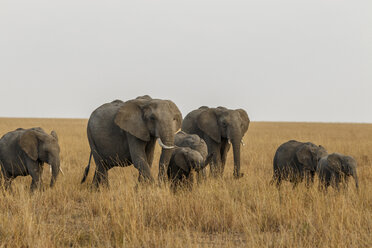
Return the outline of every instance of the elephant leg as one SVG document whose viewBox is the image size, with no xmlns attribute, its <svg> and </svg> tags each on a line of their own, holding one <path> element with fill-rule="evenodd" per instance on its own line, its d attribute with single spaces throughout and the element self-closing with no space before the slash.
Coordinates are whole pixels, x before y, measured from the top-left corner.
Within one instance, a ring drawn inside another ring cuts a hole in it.
<svg viewBox="0 0 372 248">
<path fill-rule="evenodd" d="M 179 187 L 183 184 L 183 173 L 179 170 L 175 171 L 172 174 L 170 187 L 173 193 L 175 193 Z"/>
<path fill-rule="evenodd" d="M 221 176 L 221 162 L 222 164 L 221 160 L 220 153 L 218 152 L 213 155 L 212 165 L 211 163 L 210 168 L 211 174 L 214 178 L 215 177 Z"/>
<path fill-rule="evenodd" d="M 217 143 L 212 140 L 207 136 L 204 137 L 204 138 L 208 148 L 208 157 L 211 153 L 212 155 L 212 162 L 210 165 L 210 171 L 212 176 L 215 177 L 222 174 L 219 173 L 222 161 L 221 160 L 221 144 Z"/>
<path fill-rule="evenodd" d="M 334 183 L 335 189 L 338 191 L 340 191 L 340 178 L 338 177 L 336 177 Z"/>
<path fill-rule="evenodd" d="M 13 191 L 11 190 L 11 186 L 13 179 L 13 178 L 4 178 L 4 189 L 6 190 L 8 190 Z"/>
<path fill-rule="evenodd" d="M 5 171 L 3 175 L 2 173 L 2 177 L 1 175 L 0 178 L 2 178 L 2 181 L 3 185 L 0 184 L 0 185 L 4 187 L 5 190 L 11 190 L 11 185 L 13 178 L 8 176 Z M 0 181 L 1 183 L 1 180 Z"/>
<path fill-rule="evenodd" d="M 146 160 L 144 159 L 145 153 L 143 153 L 142 156 L 137 154 L 133 156 L 132 155 L 133 163 L 134 167 L 139 171 L 139 181 L 142 181 L 143 178 L 146 182 L 148 180 L 153 181 L 153 177 L 152 179 L 150 168 Z"/>
<path fill-rule="evenodd" d="M 154 157 L 154 152 L 156 141 L 156 139 L 152 138 L 149 143 L 147 143 L 145 151 L 147 156 L 147 161 L 150 168 L 152 167 L 152 165 Z"/>
<path fill-rule="evenodd" d="M 108 178 L 108 173 L 107 169 L 106 169 L 101 166 L 97 168 L 96 169 L 93 179 L 93 185 L 97 188 L 102 184 L 103 184 L 107 187 L 109 187 Z"/>
<path fill-rule="evenodd" d="M 221 157 L 221 166 L 220 171 L 222 177 L 224 170 L 226 162 L 227 156 L 227 154 L 230 149 L 231 145 L 229 144 L 227 139 L 223 139 L 222 143 L 221 144 L 221 151 L 220 149 Z"/>
<path fill-rule="evenodd" d="M 5 169 L 5 167 L 4 169 L 0 163 L 1 168 L 0 166 L 0 185 L 2 188 L 3 186 L 5 190 L 9 189 L 11 185 L 11 179 L 8 175 Z"/>
<path fill-rule="evenodd" d="M 2 169 L 0 166 L 0 187 L 2 187 L 4 182 L 4 175 L 2 171 Z"/>
<path fill-rule="evenodd" d="M 329 185 L 330 185 L 328 180 L 327 182 L 324 178 L 320 178 L 319 181 L 318 190 L 320 191 L 324 191 L 326 192 Z"/>
<path fill-rule="evenodd" d="M 327 191 L 328 187 L 332 184 L 331 183 L 332 178 L 330 173 L 329 172 L 325 172 L 322 176 L 322 185 L 325 191 Z"/>
<path fill-rule="evenodd" d="M 343 183 L 343 188 L 345 191 L 348 187 L 348 177 L 345 175 L 344 175 L 342 183 Z"/>
<path fill-rule="evenodd" d="M 206 180 L 206 170 L 204 167 L 203 169 L 197 172 L 197 183 L 200 184 L 202 183 L 202 181 Z"/>
<path fill-rule="evenodd" d="M 94 153 L 93 156 L 96 166 L 95 172 L 92 183 L 97 189 L 101 184 L 103 184 L 107 187 L 109 187 L 108 176 L 108 167 L 106 166 L 105 165 L 104 161 L 103 161 L 99 159 L 97 154 Z"/>
<path fill-rule="evenodd" d="M 194 181 L 194 174 L 195 173 L 191 172 L 187 175 L 185 175 L 185 179 L 184 177 L 186 189 L 188 189 L 190 191 L 192 190 Z"/>
<path fill-rule="evenodd" d="M 26 165 L 28 172 L 32 178 L 30 189 L 32 193 L 35 189 L 40 189 L 41 187 L 41 178 L 42 168 L 38 162 L 36 161 L 27 160 L 26 163 Z"/>
<path fill-rule="evenodd" d="M 153 176 L 152 178 L 150 167 L 148 163 L 146 151 L 146 142 L 144 142 L 129 134 L 128 135 L 128 140 L 129 148 L 133 165 L 139 172 L 139 178 L 141 182 L 143 178 L 146 181 L 153 181 Z"/>
<path fill-rule="evenodd" d="M 279 191 L 281 185 L 282 179 L 282 178 L 279 172 L 277 175 L 276 174 L 273 180 L 274 181 L 276 181 L 276 186 Z"/>
<path fill-rule="evenodd" d="M 305 175 L 305 185 L 308 189 L 314 182 L 314 180 L 315 172 L 313 171 L 308 171 L 310 172 L 306 172 Z"/>
</svg>

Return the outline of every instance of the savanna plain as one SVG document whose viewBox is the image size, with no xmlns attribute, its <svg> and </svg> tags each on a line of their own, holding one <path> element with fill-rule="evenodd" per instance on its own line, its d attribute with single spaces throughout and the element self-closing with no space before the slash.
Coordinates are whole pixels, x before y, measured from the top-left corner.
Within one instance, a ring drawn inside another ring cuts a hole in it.
<svg viewBox="0 0 372 248">
<path fill-rule="evenodd" d="M 200 185 L 195 185 L 192 191 L 185 189 L 174 193 L 165 186 L 137 184 L 138 173 L 133 166 L 122 168 L 117 167 L 109 171 L 110 187 L 93 190 L 90 186 L 95 166 L 93 162 L 87 183 L 80 184 L 84 169 L 87 164 L 90 152 L 86 132 L 87 119 L 16 119 L 0 118 L 0 136 L 19 127 L 27 128 L 41 126 L 48 132 L 54 130 L 58 133 L 61 150 L 61 166 L 65 175 L 60 174 L 54 188 L 49 188 L 50 173 L 46 164 L 43 174 L 44 190 L 30 194 L 29 188 L 31 177 L 19 177 L 13 181 L 11 192 L 0 189 L 0 247 L 372 247 L 372 124 L 288 123 L 253 122 L 244 138 L 246 146 L 242 147 L 242 170 L 244 177 L 238 180 L 233 179 L 233 159 L 230 151 L 223 178 L 219 179 L 209 179 Z M 277 147 L 282 143 L 291 139 L 313 142 L 325 146 L 329 153 L 338 152 L 351 155 L 357 160 L 360 186 L 359 193 L 355 189 L 353 180 L 349 180 L 349 187 L 339 192 L 330 188 L 327 193 L 319 192 L 317 187 L 318 181 L 308 190 L 302 183 L 295 189 L 289 183 L 283 182 L 280 195 L 275 186 L 270 185 L 272 174 L 272 159 Z M 157 179 L 160 148 L 157 146 L 152 172 Z"/>
</svg>

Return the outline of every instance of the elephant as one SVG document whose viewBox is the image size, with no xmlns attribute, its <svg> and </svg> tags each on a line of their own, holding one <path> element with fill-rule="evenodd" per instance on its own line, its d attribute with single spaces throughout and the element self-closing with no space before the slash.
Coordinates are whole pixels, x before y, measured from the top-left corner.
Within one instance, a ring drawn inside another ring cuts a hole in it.
<svg viewBox="0 0 372 248">
<path fill-rule="evenodd" d="M 60 170 L 60 148 L 58 142 L 58 137 L 55 131 L 53 131 L 49 134 L 39 127 L 27 129 L 19 128 L 4 135 L 0 140 L 0 162 L 2 174 L 4 181 L 5 188 L 8 189 L 11 185 L 12 180 L 18 176 L 24 176 L 31 175 L 32 181 L 30 188 L 33 191 L 38 188 L 40 189 L 42 184 L 43 163 L 47 163 L 50 165 L 52 173 L 50 184 L 51 188 L 55 183 Z"/>
<path fill-rule="evenodd" d="M 241 144 L 243 144 L 242 139 L 245 133 L 247 132 L 250 122 L 248 115 L 244 109 L 238 109 L 234 110 L 223 107 L 211 108 L 203 106 L 198 109 L 191 111 L 184 119 L 181 130 L 187 133 L 194 134 L 205 140 L 208 148 L 208 155 L 213 154 L 210 170 L 213 177 L 217 177 L 223 175 L 227 154 L 230 148 L 230 144 L 232 143 L 234 159 L 234 170 L 233 174 L 236 179 L 241 177 L 244 175 L 240 171 L 241 160 L 240 153 Z"/>
<path fill-rule="evenodd" d="M 180 129 L 182 119 L 182 115 L 176 104 L 169 100 L 153 99 L 150 96 L 146 95 L 125 102 L 118 100 L 108 103 L 106 103 L 94 110 L 89 119 L 87 127 L 87 135 L 91 151 L 88 164 L 85 170 L 81 183 L 85 182 L 87 176 L 89 172 L 92 154 L 96 165 L 96 169 L 93 179 L 93 184 L 97 187 L 102 184 L 108 187 L 108 170 L 116 166 L 124 167 L 133 164 L 135 168 L 139 171 L 139 181 L 145 181 L 152 182 L 153 180 L 150 170 L 153 160 L 155 144 L 157 139 L 162 148 L 159 164 L 159 173 L 158 175 L 160 183 L 166 179 L 166 172 L 174 147 L 174 139 L 176 131 Z"/>
<path fill-rule="evenodd" d="M 204 140 L 197 135 L 193 134 L 188 134 L 182 131 L 181 131 L 176 134 L 175 139 L 175 144 L 177 147 L 174 151 L 171 158 L 168 168 L 167 173 L 168 179 L 170 180 L 172 189 L 176 189 L 178 185 L 185 184 L 192 188 L 193 177 L 192 176 L 192 171 L 196 171 L 198 175 L 198 182 L 205 177 L 205 173 L 204 168 L 208 165 L 210 161 L 212 156 L 208 156 L 207 146 Z"/>
<path fill-rule="evenodd" d="M 337 189 L 339 189 L 339 184 L 343 182 L 345 187 L 346 187 L 349 175 L 354 178 L 357 190 L 359 187 L 358 182 L 358 178 L 356 168 L 357 168 L 357 164 L 356 160 L 352 157 L 337 153 L 333 153 L 323 157 L 319 160 L 317 169 L 317 173 L 319 177 L 319 189 L 327 189 L 330 184 Z"/>
<path fill-rule="evenodd" d="M 276 151 L 273 162 L 273 178 L 271 182 L 272 183 L 276 182 L 277 187 L 279 188 L 282 180 L 286 180 L 292 182 L 295 188 L 299 182 L 302 182 L 306 177 L 306 186 L 309 187 L 313 183 L 318 161 L 319 161 L 321 157 L 325 156 L 328 154 L 325 148 L 320 145 L 318 146 L 310 142 L 300 142 L 295 140 L 291 140 L 280 145 Z"/>
</svg>

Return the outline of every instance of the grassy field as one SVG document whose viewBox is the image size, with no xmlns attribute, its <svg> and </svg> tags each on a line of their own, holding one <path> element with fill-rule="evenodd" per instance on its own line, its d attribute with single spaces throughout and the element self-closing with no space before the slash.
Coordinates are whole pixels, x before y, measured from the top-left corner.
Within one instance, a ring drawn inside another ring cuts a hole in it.
<svg viewBox="0 0 372 248">
<path fill-rule="evenodd" d="M 136 185 L 138 173 L 132 166 L 125 168 L 115 168 L 109 171 L 110 188 L 94 191 L 89 188 L 95 166 L 90 172 L 87 184 L 79 184 L 89 156 L 89 147 L 86 135 L 87 120 L 51 119 L 0 119 L 0 135 L 19 127 L 27 128 L 41 125 L 48 132 L 54 129 L 58 133 L 61 150 L 61 165 L 65 174 L 58 178 L 55 188 L 51 189 L 47 186 L 50 178 L 50 170 L 44 170 L 44 177 L 45 190 L 31 195 L 29 191 L 31 177 L 18 177 L 12 185 L 13 192 L 0 192 L 0 247 L 181 247 L 372 247 L 372 125 L 364 124 L 273 123 L 252 122 L 244 140 L 246 144 L 242 151 L 242 171 L 246 175 L 237 181 L 232 178 L 232 152 L 229 153 L 227 168 L 222 179 L 209 179 L 200 186 L 194 187 L 193 191 L 181 191 L 175 194 L 165 187 Z M 289 183 L 283 183 L 280 202 L 278 192 L 275 187 L 269 185 L 272 175 L 272 159 L 278 145 L 290 139 L 313 142 L 325 146 L 330 153 L 335 151 L 351 155 L 358 161 L 358 172 L 360 183 L 360 192 L 356 192 L 352 180 L 346 191 L 337 192 L 331 189 L 326 195 L 318 191 L 316 182 L 312 188 L 306 189 L 303 184 L 293 190 Z M 152 173 L 157 176 L 157 162 L 159 158 L 159 147 L 157 147 Z"/>
</svg>

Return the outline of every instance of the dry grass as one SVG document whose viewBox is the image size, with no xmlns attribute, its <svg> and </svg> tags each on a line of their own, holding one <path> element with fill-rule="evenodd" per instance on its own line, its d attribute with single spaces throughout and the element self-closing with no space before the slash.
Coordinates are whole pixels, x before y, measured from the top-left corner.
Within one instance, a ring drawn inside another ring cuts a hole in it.
<svg viewBox="0 0 372 248">
<path fill-rule="evenodd" d="M 354 124 L 260 123 L 252 123 L 244 141 L 247 145 L 242 149 L 242 169 L 246 176 L 237 181 L 232 178 L 232 156 L 230 151 L 228 163 L 223 179 L 218 180 L 210 179 L 190 192 L 185 190 L 174 194 L 164 187 L 137 185 L 137 171 L 132 167 L 111 169 L 109 175 L 111 188 L 93 192 L 88 188 L 94 171 L 89 174 L 88 183 L 81 185 L 80 181 L 89 155 L 89 148 L 86 136 L 86 120 L 48 119 L 0 119 L 0 135 L 19 127 L 41 126 L 47 131 L 56 130 L 59 136 L 61 149 L 61 161 L 66 176 L 59 175 L 55 188 L 29 195 L 30 177 L 17 178 L 13 184 L 13 192 L 0 192 L 0 247 L 141 247 L 231 247 L 235 246 L 248 247 L 372 247 L 372 125 Z M 336 192 L 331 189 L 327 194 L 319 193 L 315 184 L 309 191 L 302 185 L 293 190 L 289 183 L 284 183 L 281 195 L 281 203 L 276 188 L 269 185 L 272 174 L 272 159 L 277 146 L 290 139 L 296 139 L 324 145 L 330 153 L 336 151 L 354 156 L 358 162 L 358 170 L 360 181 L 360 193 L 356 193 L 352 183 L 346 191 Z M 50 170 L 44 170 L 44 184 L 46 185 L 50 177 Z M 156 162 L 152 169 L 153 175 L 157 175 Z M 157 147 L 155 161 L 158 161 L 159 151 Z"/>
</svg>

